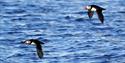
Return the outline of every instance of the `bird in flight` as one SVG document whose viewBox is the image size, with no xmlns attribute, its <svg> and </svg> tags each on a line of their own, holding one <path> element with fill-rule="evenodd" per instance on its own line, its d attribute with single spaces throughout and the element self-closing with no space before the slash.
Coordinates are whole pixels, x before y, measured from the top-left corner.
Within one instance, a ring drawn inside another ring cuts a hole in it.
<svg viewBox="0 0 125 63">
<path fill-rule="evenodd" d="M 88 15 L 90 19 L 92 18 L 94 11 L 97 13 L 98 17 L 102 24 L 104 23 L 104 17 L 102 13 L 103 10 L 107 10 L 99 6 L 95 5 L 89 5 L 84 8 L 87 10 L 88 10 Z"/>
<path fill-rule="evenodd" d="M 30 45 L 35 45 L 36 47 L 38 57 L 41 58 L 43 57 L 43 51 L 41 45 L 41 44 L 45 44 L 44 43 L 39 41 L 40 40 L 34 39 L 29 39 L 22 42 L 23 43 Z"/>
</svg>

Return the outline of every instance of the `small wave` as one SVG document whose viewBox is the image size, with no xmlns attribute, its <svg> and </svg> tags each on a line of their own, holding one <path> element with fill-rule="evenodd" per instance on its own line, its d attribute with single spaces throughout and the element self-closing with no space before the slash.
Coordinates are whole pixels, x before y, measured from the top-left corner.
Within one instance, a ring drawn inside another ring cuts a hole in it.
<svg viewBox="0 0 125 63">
<path fill-rule="evenodd" d="M 118 13 L 123 13 L 124 15 L 125 11 L 118 11 Z"/>
</svg>

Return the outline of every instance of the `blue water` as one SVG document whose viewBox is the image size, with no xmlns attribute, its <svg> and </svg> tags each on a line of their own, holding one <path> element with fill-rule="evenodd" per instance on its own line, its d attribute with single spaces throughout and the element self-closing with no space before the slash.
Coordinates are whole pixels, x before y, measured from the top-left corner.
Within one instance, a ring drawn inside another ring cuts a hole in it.
<svg viewBox="0 0 125 63">
<path fill-rule="evenodd" d="M 0 0 L 0 63 L 125 63 L 125 11 L 125 0 L 111 0 L 113 1 L 107 0 Z M 100 6 L 106 8 L 106 9 L 103 13 L 105 17 L 105 21 L 104 24 L 101 24 L 97 17 L 96 13 L 90 21 L 88 17 L 86 9 L 85 11 L 83 6 L 94 4 L 95 4 Z M 35 46 L 31 46 L 19 43 L 23 40 L 27 40 L 25 39 L 39 39 L 39 40 L 44 42 L 45 44 L 41 46 L 43 47 L 44 55 L 43 59 L 39 59 L 36 54 L 36 51 Z"/>
</svg>

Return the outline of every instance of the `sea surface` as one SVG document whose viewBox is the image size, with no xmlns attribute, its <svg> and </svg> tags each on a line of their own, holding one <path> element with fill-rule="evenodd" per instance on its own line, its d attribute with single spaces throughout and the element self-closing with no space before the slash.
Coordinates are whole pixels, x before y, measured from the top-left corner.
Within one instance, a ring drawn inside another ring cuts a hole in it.
<svg viewBox="0 0 125 63">
<path fill-rule="evenodd" d="M 125 63 L 125 0 L 0 0 L 0 63 Z M 94 17 L 90 20 L 87 15 L 87 11 L 83 8 L 88 5 L 92 5 L 92 4 L 100 6 L 106 9 L 103 13 L 105 18 L 104 24 L 101 24 L 96 13 L 94 13 Z M 22 44 L 21 41 L 26 40 L 28 39 L 37 39 L 45 43 L 42 47 L 43 48 L 44 56 L 42 59 L 39 59 L 36 54 L 36 51 L 35 46 L 31 45 Z"/>
</svg>

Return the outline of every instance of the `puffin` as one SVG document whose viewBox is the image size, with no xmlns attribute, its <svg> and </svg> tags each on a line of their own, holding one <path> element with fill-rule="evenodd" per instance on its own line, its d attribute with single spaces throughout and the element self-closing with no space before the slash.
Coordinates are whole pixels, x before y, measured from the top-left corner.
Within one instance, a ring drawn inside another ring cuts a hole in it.
<svg viewBox="0 0 125 63">
<path fill-rule="evenodd" d="M 37 54 L 40 59 L 43 58 L 43 52 L 41 44 L 45 44 L 37 39 L 29 39 L 21 42 L 22 43 L 24 43 L 30 45 L 35 45 L 36 47 Z"/>
<path fill-rule="evenodd" d="M 98 16 L 98 17 L 102 24 L 104 23 L 104 17 L 102 13 L 103 10 L 107 10 L 99 6 L 95 5 L 89 5 L 84 8 L 87 10 L 88 10 L 88 15 L 91 20 L 92 17 L 94 12 L 96 12 Z"/>
</svg>

